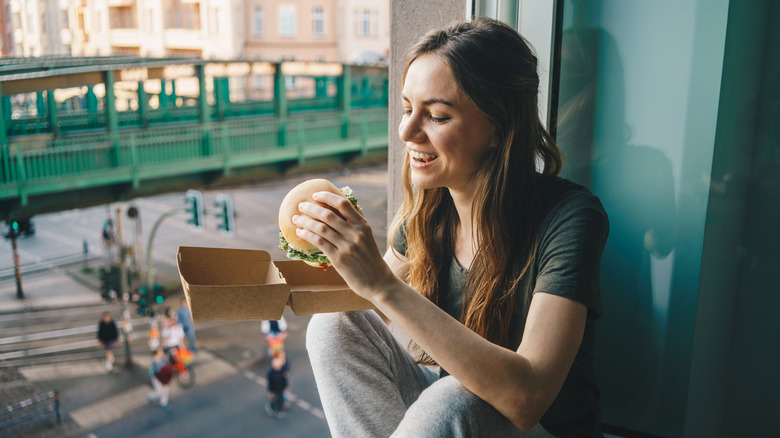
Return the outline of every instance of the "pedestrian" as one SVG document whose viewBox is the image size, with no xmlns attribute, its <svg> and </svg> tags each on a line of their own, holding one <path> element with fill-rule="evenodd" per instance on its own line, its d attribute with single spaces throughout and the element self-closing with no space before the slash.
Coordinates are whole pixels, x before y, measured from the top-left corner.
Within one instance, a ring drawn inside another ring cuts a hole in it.
<svg viewBox="0 0 780 438">
<path fill-rule="evenodd" d="M 261 322 L 261 332 L 264 334 L 269 346 L 268 349 L 270 355 L 277 351 L 283 350 L 284 346 L 284 341 L 287 335 L 287 324 L 283 316 L 278 320 L 265 320 Z"/>
<path fill-rule="evenodd" d="M 189 344 L 190 351 L 197 352 L 195 333 L 195 329 L 194 325 L 186 298 L 181 300 L 181 304 L 176 313 L 176 320 L 181 326 Z"/>
<path fill-rule="evenodd" d="M 112 318 L 109 312 L 104 312 L 98 325 L 97 338 L 100 344 L 104 347 L 106 358 L 105 366 L 107 371 L 112 371 L 115 359 L 113 351 L 113 348 L 119 336 L 118 329 L 115 322 Z"/>
<path fill-rule="evenodd" d="M 266 412 L 271 416 L 278 418 L 282 418 L 287 407 L 286 395 L 285 394 L 289 386 L 289 366 L 284 349 L 273 353 L 273 358 L 271 362 L 271 367 L 267 373 L 268 391 L 269 401 L 266 406 Z"/>
<path fill-rule="evenodd" d="M 184 331 L 181 324 L 180 325 L 172 315 L 167 310 L 161 320 L 161 331 L 160 329 L 161 344 L 165 352 L 170 352 L 170 350 L 180 347 L 183 343 L 184 337 Z"/>
<path fill-rule="evenodd" d="M 173 371 L 172 366 L 162 347 L 159 347 L 155 350 L 149 370 L 149 374 L 154 390 L 147 395 L 147 404 L 151 405 L 155 400 L 159 401 L 160 407 L 165 410 L 169 410 L 169 402 L 170 382 L 173 376 Z"/>
<path fill-rule="evenodd" d="M 405 147 L 402 181 L 404 200 L 388 235 L 391 243 L 383 259 L 365 219 L 345 198 L 325 192 L 314 193 L 314 202 L 300 203 L 300 214 L 293 218 L 299 236 L 321 249 L 352 290 L 372 303 L 393 326 L 413 340 L 411 348 L 401 345 L 374 310 L 316 314 L 310 319 L 305 342 L 332 437 L 434 437 L 499 436 L 504 437 L 601 436 L 599 398 L 593 367 L 595 324 L 600 315 L 599 276 L 601 254 L 608 234 L 608 218 L 599 200 L 586 188 L 558 177 L 563 157 L 538 117 L 538 62 L 527 42 L 512 27 L 492 19 L 477 18 L 428 32 L 408 52 L 402 78 L 403 113 L 398 132 Z"/>
</svg>

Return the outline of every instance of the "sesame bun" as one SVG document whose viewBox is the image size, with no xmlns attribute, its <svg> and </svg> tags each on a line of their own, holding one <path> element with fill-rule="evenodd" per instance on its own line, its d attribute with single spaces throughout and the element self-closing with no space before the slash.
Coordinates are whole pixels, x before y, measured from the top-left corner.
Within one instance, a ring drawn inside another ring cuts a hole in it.
<svg viewBox="0 0 780 438">
<path fill-rule="evenodd" d="M 326 179 L 312 179 L 303 182 L 290 190 L 281 203 L 279 211 L 279 225 L 281 233 L 291 247 L 299 251 L 308 253 L 310 252 L 319 251 L 317 247 L 296 235 L 296 227 L 292 222 L 292 217 L 300 212 L 298 205 L 303 201 L 314 202 L 312 194 L 316 192 L 325 191 L 333 193 L 346 198 L 340 189 Z M 319 265 L 308 262 L 306 262 L 314 266 L 319 266 Z"/>
</svg>

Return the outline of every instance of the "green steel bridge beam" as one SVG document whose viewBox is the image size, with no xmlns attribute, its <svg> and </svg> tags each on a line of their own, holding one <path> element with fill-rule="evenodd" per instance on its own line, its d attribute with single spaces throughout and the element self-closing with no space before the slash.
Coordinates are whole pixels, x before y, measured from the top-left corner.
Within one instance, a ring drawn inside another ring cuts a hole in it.
<svg viewBox="0 0 780 438">
<path fill-rule="evenodd" d="M 56 101 L 55 96 L 55 89 L 46 90 L 46 95 L 47 109 L 49 125 L 55 138 L 60 136 L 60 128 L 58 120 L 58 110 Z"/>
<path fill-rule="evenodd" d="M 282 63 L 275 64 L 274 85 L 274 90 L 275 114 L 278 120 L 279 126 L 279 130 L 278 145 L 281 147 L 287 145 L 287 118 L 289 110 L 286 92 L 286 85 L 285 76 L 282 70 Z"/>
</svg>

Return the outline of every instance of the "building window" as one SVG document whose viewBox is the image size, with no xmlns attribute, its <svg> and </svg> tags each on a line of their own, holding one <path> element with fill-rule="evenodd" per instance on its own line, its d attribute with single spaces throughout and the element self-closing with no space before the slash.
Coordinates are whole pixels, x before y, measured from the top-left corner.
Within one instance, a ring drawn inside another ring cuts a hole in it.
<svg viewBox="0 0 780 438">
<path fill-rule="evenodd" d="M 41 15 L 41 31 L 42 33 L 46 33 L 48 32 L 47 27 L 47 22 L 46 24 L 47 18 L 45 13 L 44 13 L 42 14 Z"/>
<path fill-rule="evenodd" d="M 214 7 L 213 10 L 212 17 L 211 15 L 212 20 L 212 24 L 211 28 L 212 30 L 211 34 L 218 35 L 220 32 L 220 10 L 218 7 Z"/>
<path fill-rule="evenodd" d="M 70 27 L 68 10 L 61 10 L 61 24 L 63 29 L 69 29 Z"/>
<path fill-rule="evenodd" d="M 315 6 L 312 11 L 313 33 L 314 36 L 324 36 L 324 12 L 322 6 Z"/>
<path fill-rule="evenodd" d="M 254 36 L 262 36 L 264 32 L 264 28 L 263 24 L 264 18 L 264 12 L 262 6 L 255 6 L 254 11 Z"/>
<path fill-rule="evenodd" d="M 355 22 L 356 26 L 355 33 L 357 37 L 365 37 L 376 36 L 377 32 L 377 14 L 375 11 L 368 9 L 355 10 Z"/>
<path fill-rule="evenodd" d="M 280 36 L 295 36 L 296 32 L 296 6 L 293 4 L 285 4 L 279 6 L 280 26 Z"/>
</svg>

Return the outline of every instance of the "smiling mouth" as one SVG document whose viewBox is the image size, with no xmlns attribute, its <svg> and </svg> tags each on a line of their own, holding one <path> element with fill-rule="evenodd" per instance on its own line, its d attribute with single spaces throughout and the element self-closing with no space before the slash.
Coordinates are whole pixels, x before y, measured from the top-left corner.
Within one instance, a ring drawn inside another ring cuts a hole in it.
<svg viewBox="0 0 780 438">
<path fill-rule="evenodd" d="M 409 154 L 411 158 L 418 162 L 423 163 L 429 163 L 433 161 L 438 158 L 438 155 L 430 154 L 409 150 Z"/>
</svg>

